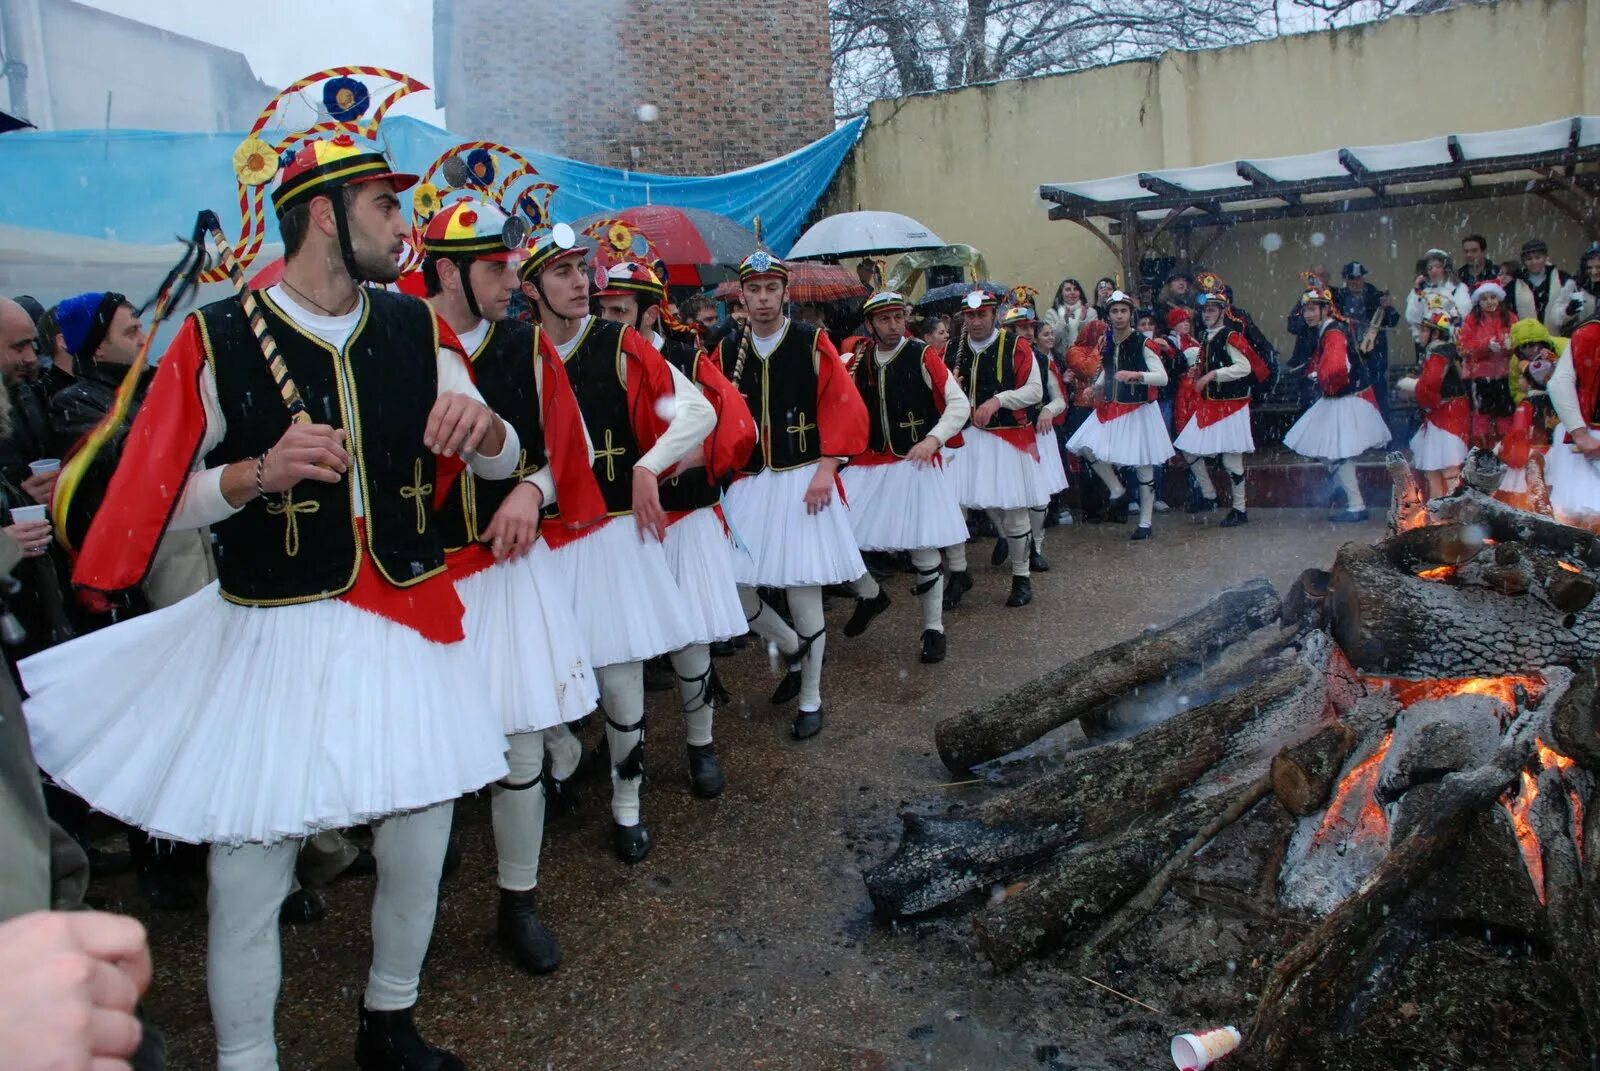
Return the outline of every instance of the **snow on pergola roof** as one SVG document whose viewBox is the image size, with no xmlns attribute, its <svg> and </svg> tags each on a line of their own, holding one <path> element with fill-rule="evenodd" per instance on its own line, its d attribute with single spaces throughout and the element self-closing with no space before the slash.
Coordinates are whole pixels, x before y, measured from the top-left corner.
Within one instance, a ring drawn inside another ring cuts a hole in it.
<svg viewBox="0 0 1600 1071">
<path fill-rule="evenodd" d="M 1051 204 L 1050 219 L 1077 222 L 1111 245 L 1093 219 L 1111 219 L 1110 235 L 1125 234 L 1130 228 L 1151 237 L 1168 228 L 1179 231 L 1241 223 L 1518 194 L 1539 194 L 1593 228 L 1592 207 L 1600 176 L 1577 168 L 1600 160 L 1600 117 L 1580 116 L 1519 128 L 1472 134 L 1455 134 L 1392 144 L 1333 149 L 1297 155 L 1243 160 L 1084 181 L 1040 185 L 1039 195 Z M 1581 203 L 1575 210 L 1556 195 L 1575 194 Z"/>
</svg>

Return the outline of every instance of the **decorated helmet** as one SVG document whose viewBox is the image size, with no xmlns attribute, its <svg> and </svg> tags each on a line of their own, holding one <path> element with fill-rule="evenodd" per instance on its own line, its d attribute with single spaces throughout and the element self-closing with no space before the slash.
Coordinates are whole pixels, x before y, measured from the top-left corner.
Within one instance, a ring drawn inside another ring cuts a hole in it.
<svg viewBox="0 0 1600 1071">
<path fill-rule="evenodd" d="M 904 296 L 897 292 L 891 291 L 880 291 L 867 299 L 864 303 L 862 309 L 863 320 L 869 320 L 876 313 L 895 310 L 908 311 L 909 305 Z"/>
<path fill-rule="evenodd" d="M 588 250 L 579 243 L 577 235 L 569 224 L 557 222 L 533 240 L 527 257 L 520 269 L 523 279 L 533 279 L 546 267 L 568 257 L 586 255 Z"/>
<path fill-rule="evenodd" d="M 1003 326 L 1010 326 L 1018 324 L 1032 324 L 1037 322 L 1037 317 L 1033 309 L 1025 305 L 1017 305 L 1008 309 L 1002 319 Z"/>
<path fill-rule="evenodd" d="M 652 304 L 662 301 L 665 296 L 665 284 L 651 267 L 631 261 L 611 265 L 607 270 L 605 286 L 599 292 L 600 297 L 609 297 L 623 295 L 637 295 L 641 300 L 641 305 Z"/>
<path fill-rule="evenodd" d="M 976 311 L 987 308 L 992 309 L 997 308 L 998 302 L 996 295 L 985 288 L 980 287 L 969 292 L 962 301 L 961 312 Z"/>
<path fill-rule="evenodd" d="M 521 218 L 508 216 L 497 207 L 469 195 L 464 196 L 435 213 L 424 228 L 421 244 L 425 255 L 508 261 L 519 259 L 525 255 L 529 227 Z"/>
<path fill-rule="evenodd" d="M 1106 306 L 1108 310 L 1112 307 L 1118 305 L 1123 305 L 1128 307 L 1132 311 L 1137 310 L 1137 301 L 1125 292 L 1119 289 L 1115 289 L 1107 301 Z"/>
<path fill-rule="evenodd" d="M 783 262 L 765 250 L 759 250 L 745 257 L 738 267 L 738 276 L 740 284 L 759 278 L 777 278 L 787 283 L 789 276 L 789 270 Z"/>
<path fill-rule="evenodd" d="M 1421 321 L 1421 325 L 1430 329 L 1434 334 L 1435 340 L 1448 341 L 1452 338 L 1455 327 L 1454 319 L 1446 312 L 1440 311 L 1428 313 L 1425 319 Z"/>
<path fill-rule="evenodd" d="M 1301 306 L 1315 304 L 1327 306 L 1331 308 L 1335 305 L 1332 294 L 1326 287 L 1312 287 L 1303 294 L 1300 302 Z"/>
</svg>

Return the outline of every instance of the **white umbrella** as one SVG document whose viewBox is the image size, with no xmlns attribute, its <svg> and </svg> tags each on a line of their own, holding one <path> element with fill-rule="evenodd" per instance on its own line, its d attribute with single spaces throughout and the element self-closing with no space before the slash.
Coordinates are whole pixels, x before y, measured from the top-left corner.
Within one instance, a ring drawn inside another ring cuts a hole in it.
<svg viewBox="0 0 1600 1071">
<path fill-rule="evenodd" d="M 859 257 L 942 247 L 945 243 L 928 228 L 911 217 L 888 211 L 855 211 L 830 216 L 810 227 L 792 247 L 786 260 Z"/>
</svg>

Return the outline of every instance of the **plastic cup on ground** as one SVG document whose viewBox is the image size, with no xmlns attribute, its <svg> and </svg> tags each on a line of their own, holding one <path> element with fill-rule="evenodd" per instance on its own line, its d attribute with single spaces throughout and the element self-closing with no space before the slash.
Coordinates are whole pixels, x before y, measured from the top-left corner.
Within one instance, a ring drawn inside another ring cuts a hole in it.
<svg viewBox="0 0 1600 1071">
<path fill-rule="evenodd" d="M 36 460 L 29 463 L 30 472 L 35 476 L 58 472 L 61 467 L 60 459 L 49 458 Z"/>
<path fill-rule="evenodd" d="M 1171 1055 L 1179 1071 L 1201 1071 L 1236 1049 L 1242 1040 L 1240 1033 L 1233 1025 L 1194 1034 L 1182 1034 L 1174 1037 L 1171 1043 Z"/>
<path fill-rule="evenodd" d="M 10 509 L 13 524 L 48 521 L 48 511 L 46 505 L 28 505 Z"/>
</svg>

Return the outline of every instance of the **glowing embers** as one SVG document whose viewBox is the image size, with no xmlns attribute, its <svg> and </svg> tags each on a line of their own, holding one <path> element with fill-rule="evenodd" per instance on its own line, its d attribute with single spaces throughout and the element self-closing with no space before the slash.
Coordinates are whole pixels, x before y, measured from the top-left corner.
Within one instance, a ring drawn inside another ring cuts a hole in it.
<svg viewBox="0 0 1600 1071">
<path fill-rule="evenodd" d="M 1375 796 L 1380 769 L 1392 743 L 1394 733 L 1390 730 L 1373 753 L 1346 772 L 1335 789 L 1321 824 L 1313 838 L 1313 844 L 1324 844 L 1342 835 L 1343 844 L 1370 839 L 1387 842 L 1388 821 Z"/>
<path fill-rule="evenodd" d="M 1416 574 L 1418 578 L 1433 581 L 1445 581 L 1455 577 L 1459 567 L 1452 565 L 1443 565 L 1421 571 Z"/>
<path fill-rule="evenodd" d="M 1460 695 L 1488 695 L 1498 700 L 1504 705 L 1507 718 L 1519 708 L 1539 702 L 1547 684 L 1537 673 L 1494 677 L 1413 679 L 1394 677 L 1365 677 L 1371 685 L 1388 689 L 1403 708 L 1423 700 L 1438 700 Z"/>
<path fill-rule="evenodd" d="M 1565 789 L 1571 810 L 1571 833 L 1580 858 L 1584 849 L 1582 834 L 1584 819 L 1583 794 L 1578 786 L 1568 783 L 1569 776 L 1576 768 L 1576 761 L 1552 748 L 1541 739 L 1536 741 L 1537 773 L 1532 767 L 1521 770 L 1516 793 L 1508 792 L 1499 801 L 1510 819 L 1518 847 L 1538 899 L 1542 905 L 1546 900 L 1544 850 L 1534 809 L 1542 793 L 1559 785 Z"/>
</svg>

